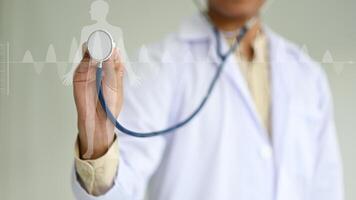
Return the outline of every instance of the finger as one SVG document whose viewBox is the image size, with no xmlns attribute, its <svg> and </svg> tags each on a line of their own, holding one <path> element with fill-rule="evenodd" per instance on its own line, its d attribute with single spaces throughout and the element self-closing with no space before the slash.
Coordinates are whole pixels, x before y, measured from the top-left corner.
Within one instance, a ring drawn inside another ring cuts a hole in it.
<svg viewBox="0 0 356 200">
<path fill-rule="evenodd" d="M 113 56 L 112 60 L 113 58 L 115 65 L 115 72 L 118 78 L 119 77 L 123 77 L 124 69 L 124 62 L 120 53 L 120 50 L 116 48 L 115 48 L 113 52 Z"/>
<path fill-rule="evenodd" d="M 78 66 L 75 72 L 73 82 L 91 81 L 95 81 L 96 69 L 98 66 L 99 62 L 91 58 L 90 55 L 87 44 L 87 42 L 84 42 L 82 45 L 82 52 L 83 56 L 81 62 Z"/>
<path fill-rule="evenodd" d="M 73 81 L 74 83 L 79 82 L 91 82 L 96 80 L 96 67 L 92 67 L 95 65 L 89 63 L 85 61 L 82 61 L 77 68 L 74 74 Z"/>
<path fill-rule="evenodd" d="M 111 89 L 116 90 L 122 85 L 123 72 L 124 67 L 120 57 L 118 49 L 114 49 L 112 54 L 110 58 L 108 60 L 103 63 L 103 69 L 104 75 L 103 80 Z"/>
<path fill-rule="evenodd" d="M 123 64 L 121 61 L 119 53 L 117 49 L 114 49 L 112 54 L 110 58 L 106 61 L 103 64 L 103 93 L 106 98 L 106 102 L 110 109 L 112 113 L 116 116 L 118 115 L 120 108 L 121 110 L 123 95 Z"/>
<path fill-rule="evenodd" d="M 90 82 L 95 80 L 96 71 L 96 67 L 98 64 L 98 62 L 90 58 L 90 55 L 87 47 L 87 43 L 86 42 L 82 44 L 82 49 L 83 57 L 81 61 L 75 71 L 73 79 L 73 83 L 84 82 Z"/>
<path fill-rule="evenodd" d="M 87 42 L 84 42 L 82 45 L 82 52 L 83 58 L 82 56 L 82 61 L 81 61 L 83 65 L 79 65 L 82 67 L 96 67 L 98 64 L 99 63 L 95 60 L 91 58 L 90 54 L 88 49 Z"/>
<path fill-rule="evenodd" d="M 90 55 L 88 49 L 87 42 L 84 42 L 82 45 L 82 51 L 83 59 L 86 58 L 90 58 Z"/>
</svg>

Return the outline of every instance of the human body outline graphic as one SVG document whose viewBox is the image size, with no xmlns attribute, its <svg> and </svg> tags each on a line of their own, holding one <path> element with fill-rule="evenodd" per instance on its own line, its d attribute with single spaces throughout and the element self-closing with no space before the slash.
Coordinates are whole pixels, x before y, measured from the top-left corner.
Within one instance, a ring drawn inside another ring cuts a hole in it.
<svg viewBox="0 0 356 200">
<path fill-rule="evenodd" d="M 91 7 L 89 12 L 92 20 L 97 22 L 96 23 L 89 25 L 83 27 L 81 31 L 80 40 L 79 44 L 84 45 L 91 33 L 99 29 L 104 30 L 110 33 L 113 38 L 115 44 L 115 48 L 119 49 L 121 59 L 124 64 L 128 77 L 129 83 L 135 85 L 139 83 L 139 79 L 132 67 L 129 61 L 129 58 L 125 46 L 123 36 L 123 32 L 121 28 L 117 26 L 114 26 L 107 21 L 107 16 L 109 12 L 109 5 L 106 1 L 102 0 L 96 0 L 92 2 Z M 70 71 L 66 73 L 63 77 L 63 85 L 71 85 L 73 80 L 73 76 L 76 69 L 81 60 L 83 55 L 83 51 L 80 45 L 73 57 L 74 58 L 72 64 Z"/>
</svg>

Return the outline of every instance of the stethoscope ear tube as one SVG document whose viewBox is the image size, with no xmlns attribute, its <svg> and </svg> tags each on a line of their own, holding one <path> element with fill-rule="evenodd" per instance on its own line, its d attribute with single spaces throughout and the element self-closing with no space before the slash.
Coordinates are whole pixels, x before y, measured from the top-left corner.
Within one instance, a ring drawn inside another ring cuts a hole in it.
<svg viewBox="0 0 356 200">
<path fill-rule="evenodd" d="M 216 72 L 210 84 L 207 92 L 201 102 L 195 110 L 186 118 L 180 122 L 172 126 L 162 130 L 150 132 L 138 132 L 130 130 L 126 128 L 118 122 L 116 118 L 112 113 L 106 103 L 103 93 L 102 83 L 103 73 L 104 73 L 102 67 L 97 67 L 96 74 L 96 85 L 98 96 L 99 101 L 109 120 L 114 124 L 116 128 L 122 132 L 131 136 L 144 138 L 145 137 L 151 137 L 164 134 L 171 133 L 175 130 L 185 125 L 191 121 L 202 109 L 206 103 L 210 96 L 216 84 L 216 83 L 220 76 L 225 64 L 227 59 L 237 48 L 240 42 L 247 32 L 248 28 L 246 27 L 241 28 L 235 42 L 225 54 L 222 51 L 220 35 L 218 29 L 214 27 L 214 32 L 217 46 L 216 51 L 217 49 L 217 54 L 221 60 L 221 62 L 218 67 Z M 99 63 L 100 66 L 103 63 Z"/>
</svg>

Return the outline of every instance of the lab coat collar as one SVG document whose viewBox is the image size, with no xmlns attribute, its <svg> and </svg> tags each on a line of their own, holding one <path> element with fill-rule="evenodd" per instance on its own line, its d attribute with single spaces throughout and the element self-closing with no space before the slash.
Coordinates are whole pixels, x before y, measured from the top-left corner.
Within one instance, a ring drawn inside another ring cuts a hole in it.
<svg viewBox="0 0 356 200">
<path fill-rule="evenodd" d="M 211 36 L 213 28 L 209 21 L 208 21 L 201 12 L 197 14 L 184 20 L 179 29 L 179 34 L 180 39 L 187 41 L 191 41 L 204 40 L 208 39 Z"/>
<path fill-rule="evenodd" d="M 209 45 L 208 54 L 208 58 L 212 59 L 211 61 L 216 65 L 221 62 L 221 60 L 218 56 L 216 50 L 217 43 L 216 45 L 216 43 L 212 24 L 210 23 L 203 13 L 198 13 L 184 20 L 179 29 L 178 36 L 182 41 L 187 42 L 207 42 Z M 224 41 L 222 44 L 223 52 L 227 51 L 226 50 L 226 46 Z"/>
</svg>

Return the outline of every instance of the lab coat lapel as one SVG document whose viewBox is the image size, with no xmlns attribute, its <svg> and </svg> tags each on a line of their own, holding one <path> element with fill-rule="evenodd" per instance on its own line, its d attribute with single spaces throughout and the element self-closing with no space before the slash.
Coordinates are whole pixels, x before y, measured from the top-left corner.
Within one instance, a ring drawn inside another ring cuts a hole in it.
<svg viewBox="0 0 356 200">
<path fill-rule="evenodd" d="M 226 77 L 239 94 L 243 101 L 247 109 L 249 110 L 250 116 L 255 122 L 256 126 L 260 131 L 259 131 L 267 140 L 267 133 L 259 116 L 246 82 L 246 81 L 241 72 L 235 55 L 233 52 L 227 59 L 223 70 L 222 77 Z M 222 61 L 217 55 L 216 51 L 217 47 L 215 36 L 212 36 L 211 41 L 212 41 L 210 47 L 209 52 L 210 56 L 215 64 L 214 66 L 217 68 Z M 229 46 L 224 38 L 220 34 L 220 38 L 222 49 L 223 54 L 229 50 Z"/>
<path fill-rule="evenodd" d="M 291 80 L 289 79 L 290 75 L 288 74 L 292 70 L 288 70 L 291 66 L 289 65 L 294 65 L 293 59 L 289 58 L 286 51 L 285 42 L 278 36 L 266 27 L 265 29 L 267 33 L 268 38 L 270 59 L 271 75 L 271 94 L 272 102 L 271 109 L 272 133 L 273 137 L 272 141 L 275 154 L 275 158 L 277 170 L 278 171 L 279 166 L 280 166 L 284 156 L 284 147 L 288 137 L 288 124 L 290 117 L 290 90 L 291 92 L 290 84 Z"/>
</svg>

